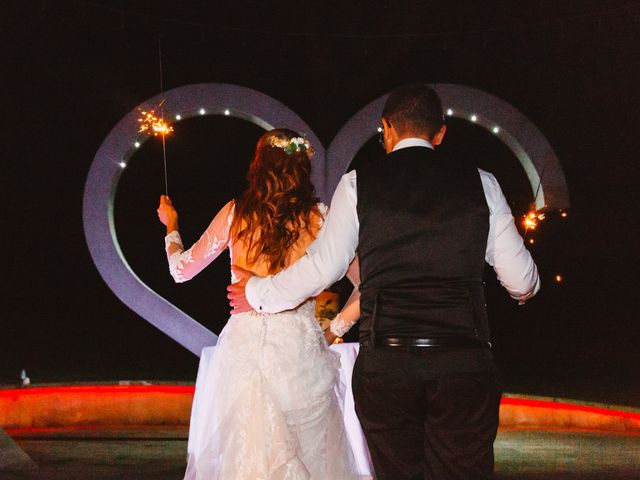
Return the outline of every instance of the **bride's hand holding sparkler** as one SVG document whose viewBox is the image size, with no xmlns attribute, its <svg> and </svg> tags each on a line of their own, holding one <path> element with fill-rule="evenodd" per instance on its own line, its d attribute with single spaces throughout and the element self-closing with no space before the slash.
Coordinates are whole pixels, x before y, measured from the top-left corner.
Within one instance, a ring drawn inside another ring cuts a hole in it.
<svg viewBox="0 0 640 480">
<path fill-rule="evenodd" d="M 178 230 L 178 214 L 176 210 L 173 206 L 171 199 L 165 195 L 160 195 L 160 203 L 157 211 L 159 219 L 167 228 L 167 234 L 168 234 L 175 230 Z"/>
</svg>

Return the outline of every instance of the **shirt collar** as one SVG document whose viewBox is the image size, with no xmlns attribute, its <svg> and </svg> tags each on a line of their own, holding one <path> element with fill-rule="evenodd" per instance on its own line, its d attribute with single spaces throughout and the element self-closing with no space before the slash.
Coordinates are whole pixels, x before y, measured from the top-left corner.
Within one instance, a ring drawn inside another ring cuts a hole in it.
<svg viewBox="0 0 640 480">
<path fill-rule="evenodd" d="M 432 149 L 434 148 L 431 143 L 423 139 L 411 137 L 412 138 L 406 138 L 401 140 L 394 146 L 393 151 L 395 151 L 403 148 L 412 147 L 426 147 Z"/>
</svg>

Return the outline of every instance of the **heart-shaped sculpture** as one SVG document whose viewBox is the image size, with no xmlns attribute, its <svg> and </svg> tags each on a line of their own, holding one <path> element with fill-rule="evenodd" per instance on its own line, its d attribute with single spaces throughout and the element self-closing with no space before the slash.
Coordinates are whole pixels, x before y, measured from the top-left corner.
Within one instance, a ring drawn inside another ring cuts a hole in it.
<svg viewBox="0 0 640 480">
<path fill-rule="evenodd" d="M 328 203 L 337 184 L 360 148 L 377 132 L 386 95 L 381 96 L 355 114 L 339 132 L 326 152 L 316 135 L 300 117 L 277 100 L 254 90 L 234 85 L 211 83 L 180 87 L 148 100 L 132 111 L 117 124 L 102 143 L 95 156 L 86 180 L 83 204 L 83 220 L 86 239 L 92 257 L 102 277 L 119 299 L 146 320 L 199 357 L 202 348 L 216 344 L 218 336 L 149 288 L 133 271 L 122 254 L 114 227 L 113 206 L 119 178 L 128 161 L 147 138 L 138 133 L 139 110 L 163 102 L 165 116 L 176 121 L 199 115 L 227 115 L 248 120 L 265 129 L 283 126 L 306 133 L 315 149 L 312 179 L 321 199 Z M 569 196 L 563 171 L 553 149 L 539 130 L 518 110 L 493 95 L 465 86 L 446 84 L 432 84 L 441 98 L 447 115 L 468 120 L 485 128 L 500 138 L 518 158 L 528 176 L 538 209 L 565 209 L 569 207 Z"/>
</svg>

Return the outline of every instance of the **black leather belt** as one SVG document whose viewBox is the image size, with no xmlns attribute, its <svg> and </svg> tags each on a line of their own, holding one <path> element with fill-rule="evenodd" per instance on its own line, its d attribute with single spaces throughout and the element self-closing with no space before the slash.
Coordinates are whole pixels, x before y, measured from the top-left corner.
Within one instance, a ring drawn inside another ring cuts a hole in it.
<svg viewBox="0 0 640 480">
<path fill-rule="evenodd" d="M 491 343 L 477 338 L 458 336 L 452 336 L 425 338 L 403 337 L 379 336 L 375 339 L 375 345 L 383 347 L 396 347 L 421 348 L 492 348 Z"/>
</svg>

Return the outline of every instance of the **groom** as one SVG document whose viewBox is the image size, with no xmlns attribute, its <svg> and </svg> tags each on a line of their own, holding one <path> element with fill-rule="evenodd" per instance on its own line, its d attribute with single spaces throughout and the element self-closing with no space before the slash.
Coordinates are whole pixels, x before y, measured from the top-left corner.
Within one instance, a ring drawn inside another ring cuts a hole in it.
<svg viewBox="0 0 640 480">
<path fill-rule="evenodd" d="M 386 157 L 344 175 L 337 187 L 326 222 L 313 251 L 286 270 L 272 277 L 245 279 L 229 287 L 229 298 L 236 311 L 276 312 L 292 308 L 341 278 L 358 250 L 361 282 L 360 352 L 353 371 L 353 390 L 356 407 L 378 479 L 488 479 L 493 477 L 493 445 L 498 425 L 498 413 L 501 394 L 492 356 L 482 277 L 485 260 L 493 266 L 501 283 L 513 298 L 523 303 L 540 289 L 537 269 L 514 224 L 513 217 L 498 184 L 491 174 L 449 161 L 436 150 L 446 132 L 441 102 L 434 90 L 424 85 L 412 85 L 399 88 L 389 95 L 382 117 Z"/>
</svg>

